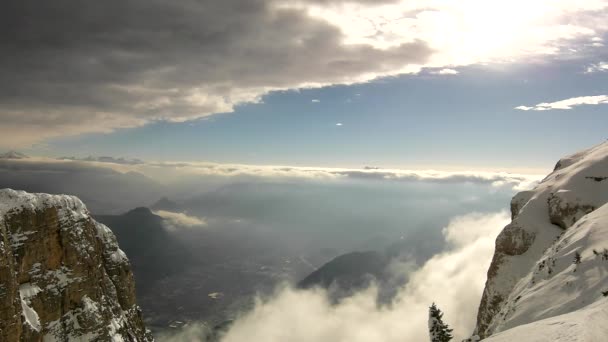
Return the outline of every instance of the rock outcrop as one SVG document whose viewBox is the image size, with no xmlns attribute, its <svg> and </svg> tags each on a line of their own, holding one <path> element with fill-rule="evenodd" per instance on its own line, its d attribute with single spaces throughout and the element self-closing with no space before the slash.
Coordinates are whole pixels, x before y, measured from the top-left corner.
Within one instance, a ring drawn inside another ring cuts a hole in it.
<svg viewBox="0 0 608 342">
<path fill-rule="evenodd" d="M 603 249 L 608 247 L 608 195 L 608 164 L 608 142 L 561 159 L 552 173 L 548 176 L 533 190 L 517 194 L 511 202 L 512 222 L 499 234 L 477 318 L 476 333 L 481 339 L 518 326 L 569 313 L 589 305 L 608 305 L 602 291 L 608 295 L 608 261 L 601 262 Z M 604 259 L 608 260 L 608 249 Z"/>
<path fill-rule="evenodd" d="M 112 232 L 105 226 L 92 219 L 83 203 L 76 197 L 61 195 L 33 194 L 3 188 L 0 192 L 0 341 L 152 341 L 151 335 L 145 328 L 140 310 L 136 303 L 133 277 L 128 259 L 120 249 Z"/>
</svg>

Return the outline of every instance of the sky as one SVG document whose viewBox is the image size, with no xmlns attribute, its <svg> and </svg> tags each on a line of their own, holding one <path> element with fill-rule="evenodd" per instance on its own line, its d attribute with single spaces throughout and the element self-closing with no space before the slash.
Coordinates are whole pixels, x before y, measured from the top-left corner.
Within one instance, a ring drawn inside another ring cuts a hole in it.
<svg viewBox="0 0 608 342">
<path fill-rule="evenodd" d="M 608 0 L 573 1 L 486 1 L 312 0 L 290 1 L 257 0 L 199 1 L 67 1 L 43 3 L 28 1 L 9 1 L 0 15 L 2 55 L 0 61 L 0 150 L 18 150 L 34 156 L 108 156 L 138 158 L 150 161 L 205 161 L 221 163 L 339 167 L 364 167 L 513 170 L 546 173 L 560 156 L 604 141 L 608 130 L 608 48 Z"/>
<path fill-rule="evenodd" d="M 187 207 L 179 212 L 160 212 L 170 224 L 187 223 L 208 230 L 223 219 L 248 219 L 246 228 L 314 234 L 334 226 L 369 232 L 377 225 L 386 228 L 394 239 L 406 224 L 424 227 L 429 214 L 443 250 L 415 269 L 401 264 L 413 274 L 392 308 L 376 308 L 373 287 L 336 306 L 329 306 L 322 294 L 285 288 L 267 301 L 261 301 L 236 321 L 225 341 L 246 341 L 253 335 L 267 341 L 386 341 L 421 340 L 425 332 L 426 307 L 436 299 L 461 338 L 470 334 L 497 233 L 510 217 L 503 209 L 513 192 L 529 188 L 551 170 L 559 158 L 608 139 L 608 0 L 180 0 L 59 0 L 55 1 L 5 0 L 0 16 L 0 151 L 17 150 L 33 157 L 23 160 L 0 158 L 0 187 L 79 195 L 94 213 L 120 213 L 137 206 L 152 204 L 165 195 Z M 142 161 L 82 157 L 136 158 Z M 316 240 L 334 241 L 320 234 Z"/>
</svg>

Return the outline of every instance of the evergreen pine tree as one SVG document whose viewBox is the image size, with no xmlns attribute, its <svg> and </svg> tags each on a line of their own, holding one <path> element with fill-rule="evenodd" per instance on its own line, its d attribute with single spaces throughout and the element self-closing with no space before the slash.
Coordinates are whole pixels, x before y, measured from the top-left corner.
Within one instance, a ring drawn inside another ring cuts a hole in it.
<svg viewBox="0 0 608 342">
<path fill-rule="evenodd" d="M 576 250 L 574 259 L 573 263 L 577 265 L 581 263 L 582 259 L 581 258 L 581 254 L 577 251 Z"/>
<path fill-rule="evenodd" d="M 447 342 L 451 341 L 453 337 L 451 333 L 452 333 L 453 329 L 450 329 L 448 325 L 444 323 L 442 319 L 443 315 L 440 309 L 439 310 L 434 302 L 429 309 L 429 318 L 428 323 L 430 338 L 430 342 Z"/>
</svg>

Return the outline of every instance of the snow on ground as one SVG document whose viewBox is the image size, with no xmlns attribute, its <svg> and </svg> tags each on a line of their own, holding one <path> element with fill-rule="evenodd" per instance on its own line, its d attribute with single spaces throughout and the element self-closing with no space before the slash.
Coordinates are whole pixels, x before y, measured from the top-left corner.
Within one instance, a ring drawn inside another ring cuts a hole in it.
<svg viewBox="0 0 608 342">
<path fill-rule="evenodd" d="M 512 201 L 513 221 L 505 229 L 497 241 L 508 247 L 510 255 L 504 255 L 496 276 L 488 281 L 490 285 L 485 290 L 492 296 L 506 298 L 498 314 L 493 314 L 488 332 L 492 334 L 523 324 L 572 311 L 589 304 L 602 295 L 600 290 L 608 290 L 605 276 L 608 272 L 608 260 L 602 263 L 595 260 L 592 250 L 608 248 L 608 238 L 601 228 L 608 225 L 608 208 L 596 209 L 608 202 L 608 141 L 589 149 L 564 158 L 558 164 L 555 171 L 548 176 L 533 190 L 516 195 Z M 582 254 L 583 262 L 576 274 L 573 262 L 576 251 Z M 607 241 L 606 246 L 600 246 L 602 241 Z M 590 216 L 584 215 L 596 211 Z"/>
<path fill-rule="evenodd" d="M 499 331 L 530 322 L 575 311 L 604 298 L 603 292 L 608 292 L 608 203 L 600 208 L 578 220 L 576 224 L 565 231 L 552 247 L 548 249 L 533 269 L 514 289 L 507 304 L 503 309 L 506 319 L 499 327 Z M 579 255 L 580 261 L 575 261 Z"/>
<path fill-rule="evenodd" d="M 497 334 L 483 340 L 485 342 L 511 342 L 515 341 L 538 342 L 606 342 L 608 339 L 608 299 L 604 299 L 584 309 L 519 326 Z"/>
<path fill-rule="evenodd" d="M 498 312 L 492 315 L 489 332 L 493 335 L 484 340 L 493 342 L 512 341 L 608 341 L 608 141 L 589 149 L 564 158 L 557 164 L 555 171 L 548 176 L 533 190 L 516 195 L 512 202 L 513 222 L 504 229 L 519 234 L 507 242 L 515 244 L 513 255 L 506 255 L 488 291 L 507 296 Z M 521 253 L 517 253 L 517 244 L 530 246 Z"/>
<path fill-rule="evenodd" d="M 56 207 L 60 212 L 59 218 L 69 218 L 77 220 L 84 219 L 89 217 L 89 213 L 82 201 L 75 196 L 63 195 L 54 195 L 38 193 L 28 193 L 24 191 L 18 191 L 10 189 L 0 189 L 0 217 L 10 212 L 18 212 L 26 208 L 36 212 L 51 207 Z"/>
</svg>

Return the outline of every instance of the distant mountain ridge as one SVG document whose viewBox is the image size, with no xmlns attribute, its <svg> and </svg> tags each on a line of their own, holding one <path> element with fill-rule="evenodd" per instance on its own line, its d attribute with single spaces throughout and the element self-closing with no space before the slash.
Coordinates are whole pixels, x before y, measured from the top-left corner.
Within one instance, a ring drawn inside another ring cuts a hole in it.
<svg viewBox="0 0 608 342">
<path fill-rule="evenodd" d="M 167 197 L 163 197 L 149 207 L 151 208 L 149 209 L 156 210 L 163 210 L 174 211 L 178 212 L 181 211 L 179 204 L 171 200 Z"/>
<path fill-rule="evenodd" d="M 159 198 L 167 192 L 167 187 L 140 173 L 132 172 L 123 173 L 112 169 L 105 164 L 86 163 L 52 160 L 40 160 L 36 158 L 16 159 L 0 158 L 0 188 L 9 188 L 18 189 L 34 193 L 67 194 L 74 195 L 86 203 L 89 210 L 96 214 L 118 214 L 135 207 L 148 204 L 150 200 Z"/>
<path fill-rule="evenodd" d="M 332 285 L 347 291 L 355 290 L 367 287 L 372 279 L 370 278 L 381 278 L 387 263 L 386 258 L 378 252 L 370 251 L 365 252 L 354 252 L 341 255 L 328 262 L 302 280 L 296 285 L 300 288 L 307 289 L 315 286 L 328 288 Z"/>
<path fill-rule="evenodd" d="M 115 235 L 122 249 L 129 255 L 135 274 L 136 281 L 138 291 L 143 294 L 156 281 L 181 271 L 191 260 L 190 256 L 184 247 L 166 231 L 163 225 L 163 218 L 153 213 L 149 208 L 139 207 L 120 215 L 98 215 L 94 218 L 109 227 Z"/>
</svg>

